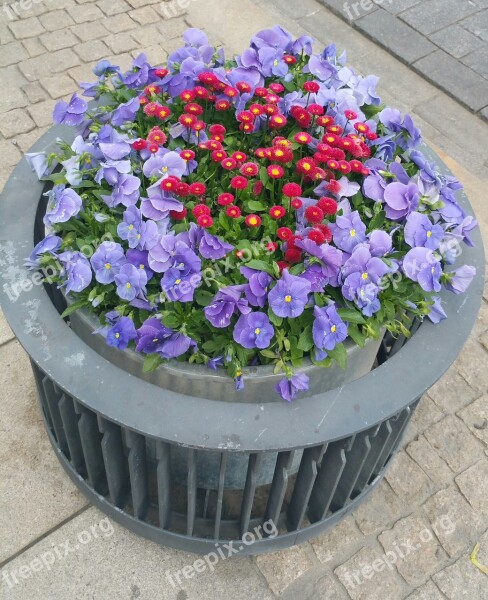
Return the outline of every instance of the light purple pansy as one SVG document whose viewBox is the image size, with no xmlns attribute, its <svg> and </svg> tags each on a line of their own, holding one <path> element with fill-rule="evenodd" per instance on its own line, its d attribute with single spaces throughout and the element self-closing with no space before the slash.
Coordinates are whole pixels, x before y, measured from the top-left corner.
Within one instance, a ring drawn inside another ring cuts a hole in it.
<svg viewBox="0 0 488 600">
<path fill-rule="evenodd" d="M 53 119 L 55 124 L 59 124 L 71 126 L 77 126 L 83 123 L 88 106 L 86 102 L 75 93 L 74 93 L 69 102 L 59 101 L 55 106 L 53 114 Z"/>
<path fill-rule="evenodd" d="M 82 199 L 73 189 L 67 188 L 63 185 L 56 185 L 51 191 L 46 194 L 49 198 L 45 215 L 43 219 L 45 226 L 51 226 L 57 223 L 63 223 L 68 221 L 74 216 L 78 214 L 82 207 Z"/>
<path fill-rule="evenodd" d="M 269 320 L 268 316 L 262 312 L 253 312 L 246 314 L 242 314 L 239 318 L 233 330 L 233 337 L 235 341 L 245 348 L 250 349 L 255 348 L 264 349 L 269 346 L 274 335 L 274 329 Z"/>
</svg>

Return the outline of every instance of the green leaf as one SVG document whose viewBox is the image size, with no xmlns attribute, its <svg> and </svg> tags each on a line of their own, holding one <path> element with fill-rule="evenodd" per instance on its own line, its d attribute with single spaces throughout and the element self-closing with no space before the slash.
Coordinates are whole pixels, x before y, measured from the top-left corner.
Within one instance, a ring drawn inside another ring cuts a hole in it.
<svg viewBox="0 0 488 600">
<path fill-rule="evenodd" d="M 348 334 L 351 339 L 360 347 L 364 347 L 364 346 L 366 342 L 366 338 L 360 331 L 357 325 L 353 324 L 350 324 L 348 330 Z"/>
<path fill-rule="evenodd" d="M 172 329 L 176 328 L 180 326 L 180 320 L 175 314 L 171 313 L 170 313 L 163 316 L 162 321 L 164 326 Z"/>
<path fill-rule="evenodd" d="M 358 311 L 354 309 L 342 308 L 337 311 L 340 317 L 344 320 L 350 323 L 360 324 L 364 324 L 366 322 L 362 314 Z"/>
<path fill-rule="evenodd" d="M 281 326 L 283 322 L 283 318 L 278 316 L 273 312 L 271 308 L 269 308 L 268 312 L 268 316 L 270 320 L 271 323 L 276 326 L 279 327 Z"/>
<path fill-rule="evenodd" d="M 381 228 L 385 221 L 386 215 L 385 211 L 382 210 L 374 216 L 370 222 L 368 229 L 368 231 L 372 231 L 377 229 L 381 229 Z"/>
<path fill-rule="evenodd" d="M 209 305 L 212 301 L 214 296 L 215 295 L 210 292 L 200 288 L 198 289 L 197 289 L 194 296 L 196 301 L 200 306 L 205 307 Z"/>
<path fill-rule="evenodd" d="M 271 264 L 267 263 L 264 261 L 256 259 L 253 259 L 245 264 L 246 267 L 260 271 L 262 271 L 266 272 L 271 275 L 274 275 L 274 266 Z"/>
<path fill-rule="evenodd" d="M 343 369 L 345 369 L 347 365 L 347 352 L 345 348 L 344 344 L 337 344 L 333 350 L 328 352 L 329 357 L 335 360 L 339 365 Z"/>
<path fill-rule="evenodd" d="M 297 348 L 305 352 L 310 351 L 314 344 L 312 332 L 312 326 L 308 325 L 301 333 L 298 341 Z"/>
<path fill-rule="evenodd" d="M 69 305 L 61 315 L 63 319 L 71 314 L 77 310 L 87 306 L 89 306 L 89 302 L 87 300 L 83 299 L 75 302 Z"/>
<path fill-rule="evenodd" d="M 260 353 L 263 357 L 271 359 L 275 359 L 277 358 L 277 354 L 274 352 L 270 350 L 268 350 L 264 349 L 266 350 L 261 350 Z"/>
<path fill-rule="evenodd" d="M 145 357 L 143 365 L 143 372 L 145 373 L 153 371 L 159 367 L 163 363 L 163 359 L 156 353 L 152 354 L 149 354 Z"/>
<path fill-rule="evenodd" d="M 247 203 L 247 208 L 252 212 L 256 212 L 265 211 L 267 210 L 267 206 L 263 203 L 258 201 L 252 200 Z"/>
</svg>

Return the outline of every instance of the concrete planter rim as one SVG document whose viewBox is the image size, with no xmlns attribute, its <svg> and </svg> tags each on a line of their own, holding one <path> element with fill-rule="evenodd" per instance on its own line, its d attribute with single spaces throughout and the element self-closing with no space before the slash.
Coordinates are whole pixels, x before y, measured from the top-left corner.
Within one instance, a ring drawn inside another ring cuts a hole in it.
<svg viewBox="0 0 488 600">
<path fill-rule="evenodd" d="M 0 198 L 0 220 L 4 225 L 0 239 L 0 263 L 1 267 L 0 300 L 6 318 L 20 342 L 34 362 L 63 389 L 89 408 L 116 423 L 148 436 L 195 448 L 254 452 L 301 448 L 312 446 L 359 432 L 396 414 L 431 387 L 455 360 L 470 333 L 480 306 L 484 285 L 484 253 L 480 230 L 473 231 L 474 248 L 463 247 L 462 262 L 476 266 L 477 273 L 467 295 L 442 294 L 449 319 L 436 326 L 427 320 L 398 353 L 366 376 L 331 391 L 299 399 L 293 403 L 235 404 L 187 396 L 163 389 L 130 375 L 103 358 L 87 345 L 63 322 L 42 285 L 33 285 L 14 302 L 6 291 L 14 280 L 31 278 L 22 265 L 34 246 L 34 224 L 42 187 L 24 157 L 9 179 Z M 32 148 L 33 153 L 53 148 L 56 138 L 74 139 L 73 129 L 58 126 L 50 129 Z M 422 148 L 430 159 L 435 160 L 443 172 L 449 171 L 432 149 Z M 470 212 L 471 208 L 465 193 L 460 193 L 460 203 Z M 397 391 L 392 397 L 389 393 L 393 388 Z"/>
</svg>

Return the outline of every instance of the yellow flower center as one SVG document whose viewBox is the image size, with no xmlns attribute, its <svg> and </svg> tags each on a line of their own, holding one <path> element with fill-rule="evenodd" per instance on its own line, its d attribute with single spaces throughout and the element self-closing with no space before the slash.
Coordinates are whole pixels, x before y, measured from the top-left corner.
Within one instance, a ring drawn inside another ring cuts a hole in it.
<svg viewBox="0 0 488 600">
<path fill-rule="evenodd" d="M 176 281 L 175 279 L 175 284 L 177 285 L 181 283 L 181 279 L 177 279 Z"/>
<path fill-rule="evenodd" d="M 168 172 L 168 167 L 164 166 L 163 168 L 162 166 L 162 172 L 164 173 Z"/>
<path fill-rule="evenodd" d="M 356 235 L 356 231 L 357 230 L 354 229 L 350 230 L 350 235 L 351 237 L 355 237 Z"/>
<path fill-rule="evenodd" d="M 259 335 L 261 331 L 260 328 L 256 328 L 255 330 L 255 334 L 258 335 Z"/>
<path fill-rule="evenodd" d="M 133 228 L 133 224 L 130 224 L 129 226 L 129 230 L 132 230 Z"/>
<path fill-rule="evenodd" d="M 428 231 L 427 233 L 427 237 L 430 238 L 432 235 L 432 231 Z"/>
<path fill-rule="evenodd" d="M 236 373 L 236 377 L 240 377 L 242 375 L 242 371 L 237 371 Z"/>
<path fill-rule="evenodd" d="M 106 263 L 105 266 L 105 267 L 108 271 L 111 267 L 111 264 L 110 263 Z"/>
<path fill-rule="evenodd" d="M 132 287 L 130 283 L 127 283 L 126 286 L 129 290 L 131 287 Z"/>
<path fill-rule="evenodd" d="M 276 59 L 275 59 L 273 64 L 275 65 L 273 66 L 277 66 L 279 63 L 280 62 Z"/>
<path fill-rule="evenodd" d="M 362 279 L 364 280 L 368 279 L 368 272 L 367 274 L 366 272 L 362 274 Z"/>
<path fill-rule="evenodd" d="M 291 295 L 287 295 L 286 297 L 285 295 L 285 302 L 290 303 L 292 301 L 292 297 Z"/>
<path fill-rule="evenodd" d="M 336 332 L 337 328 L 334 324 L 331 328 L 331 332 L 334 333 Z"/>
<path fill-rule="evenodd" d="M 117 339 L 120 338 L 120 333 L 116 333 L 115 336 Z"/>
</svg>

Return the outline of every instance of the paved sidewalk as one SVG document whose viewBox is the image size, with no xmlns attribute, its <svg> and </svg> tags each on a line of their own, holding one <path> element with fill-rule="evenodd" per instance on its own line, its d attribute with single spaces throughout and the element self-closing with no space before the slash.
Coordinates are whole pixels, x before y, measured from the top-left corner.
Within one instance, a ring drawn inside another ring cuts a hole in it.
<svg viewBox="0 0 488 600">
<path fill-rule="evenodd" d="M 479 562 L 488 564 L 488 285 L 477 325 L 461 355 L 443 379 L 423 399 L 405 436 L 405 446 L 392 463 L 387 476 L 369 500 L 334 529 L 303 545 L 279 553 L 219 562 L 214 570 L 185 581 L 181 589 L 172 588 L 164 574 L 194 563 L 196 556 L 155 545 L 105 520 L 103 514 L 91 507 L 71 484 L 50 448 L 36 404 L 34 383 L 27 358 L 0 315 L 0 515 L 0 598 L 7 600 L 222 600 L 228 598 L 262 600 L 459 600 L 463 598 L 488 599 L 488 578 L 469 559 L 476 542 L 480 542 Z M 144 49 L 152 62 L 160 62 L 180 43 L 179 38 L 187 25 L 205 29 L 213 42 L 223 43 L 230 53 L 242 51 L 255 31 L 280 23 L 294 34 L 309 33 L 323 45 L 332 41 L 348 51 L 349 63 L 362 72 L 381 75 L 380 91 L 384 101 L 411 113 L 429 142 L 463 181 L 488 241 L 487 166 L 488 125 L 313 0 L 238 0 L 190 0 L 186 13 L 173 2 L 147 0 L 44 0 L 21 12 L 14 21 L 0 11 L 0 79 L 3 85 L 0 97 L 0 188 L 23 153 L 49 127 L 55 99 L 71 95 L 78 80 L 91 81 L 93 64 L 104 56 L 127 68 L 133 56 Z M 371 565 L 385 553 L 397 564 L 371 576 Z M 50 554 L 56 556 L 54 563 L 46 566 L 41 560 Z"/>
<path fill-rule="evenodd" d="M 329 9 L 404 62 L 459 102 L 488 121 L 488 2 L 484 0 L 319 0 Z"/>
</svg>

